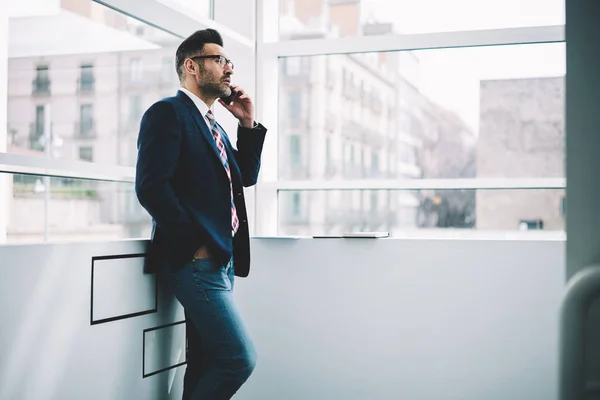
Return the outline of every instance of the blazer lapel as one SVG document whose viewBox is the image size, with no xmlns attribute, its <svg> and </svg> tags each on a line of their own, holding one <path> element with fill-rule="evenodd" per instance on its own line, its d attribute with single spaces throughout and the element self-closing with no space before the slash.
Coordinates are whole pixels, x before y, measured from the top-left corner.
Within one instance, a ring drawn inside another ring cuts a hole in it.
<svg viewBox="0 0 600 400">
<path fill-rule="evenodd" d="M 215 140 L 207 125 L 204 121 L 197 108 L 194 105 L 194 109 L 190 111 L 191 116 L 199 129 L 202 135 L 206 140 L 213 151 L 218 160 L 222 163 L 219 151 L 216 145 Z"/>
<path fill-rule="evenodd" d="M 213 136 L 208 127 L 204 119 L 200 112 L 196 106 L 193 102 L 186 94 L 181 91 L 178 91 L 176 97 L 180 98 L 187 107 L 193 120 L 210 147 L 215 155 L 218 159 L 221 164 L 220 154 Z"/>
</svg>

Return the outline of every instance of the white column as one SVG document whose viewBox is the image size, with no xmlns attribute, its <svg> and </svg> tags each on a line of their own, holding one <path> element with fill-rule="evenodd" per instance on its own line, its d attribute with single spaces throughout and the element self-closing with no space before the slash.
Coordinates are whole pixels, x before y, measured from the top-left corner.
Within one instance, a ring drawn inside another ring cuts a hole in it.
<svg viewBox="0 0 600 400">
<path fill-rule="evenodd" d="M 6 152 L 7 144 L 7 104 L 8 92 L 7 88 L 8 76 L 8 16 L 7 2 L 0 2 L 0 152 Z M 12 185 L 8 185 L 12 178 L 12 175 L 4 174 L 0 174 L 0 243 L 6 242 L 6 232 L 8 224 L 10 202 L 12 197 Z"/>
<path fill-rule="evenodd" d="M 596 0 L 571 0 L 566 2 L 567 73 L 566 82 L 566 158 L 567 198 L 567 279 L 586 266 L 600 262 L 600 77 L 600 3 Z"/>
<path fill-rule="evenodd" d="M 260 236 L 269 236 L 277 234 L 278 220 L 278 210 L 277 191 L 274 184 L 278 180 L 278 89 L 279 85 L 278 68 L 278 60 L 275 54 L 263 51 L 263 43 L 276 42 L 278 34 L 278 0 L 256 0 L 256 39 L 257 49 L 256 53 L 257 71 L 256 77 L 257 91 L 257 118 L 269 129 L 263 150 L 261 175 L 256 190 L 256 234 Z"/>
</svg>

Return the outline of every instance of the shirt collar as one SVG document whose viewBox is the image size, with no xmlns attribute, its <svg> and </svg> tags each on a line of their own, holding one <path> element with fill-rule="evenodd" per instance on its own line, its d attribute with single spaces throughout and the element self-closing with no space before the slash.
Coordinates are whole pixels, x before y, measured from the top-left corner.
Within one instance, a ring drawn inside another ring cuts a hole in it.
<svg viewBox="0 0 600 400">
<path fill-rule="evenodd" d="M 206 115 L 209 110 L 209 107 L 197 96 L 193 93 L 187 89 L 183 87 L 179 89 L 186 94 L 193 101 L 197 108 L 200 112 L 202 116 L 206 118 Z"/>
</svg>

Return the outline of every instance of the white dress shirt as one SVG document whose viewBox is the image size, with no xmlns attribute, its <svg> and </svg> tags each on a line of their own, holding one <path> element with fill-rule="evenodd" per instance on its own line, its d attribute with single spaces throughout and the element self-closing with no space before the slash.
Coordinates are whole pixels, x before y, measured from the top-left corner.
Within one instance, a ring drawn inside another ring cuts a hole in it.
<svg viewBox="0 0 600 400">
<path fill-rule="evenodd" d="M 206 115 L 209 111 L 209 107 L 197 96 L 193 93 L 187 89 L 183 87 L 179 89 L 188 96 L 194 103 L 198 109 L 208 127 L 209 131 L 212 131 L 211 122 L 207 119 Z"/>
</svg>

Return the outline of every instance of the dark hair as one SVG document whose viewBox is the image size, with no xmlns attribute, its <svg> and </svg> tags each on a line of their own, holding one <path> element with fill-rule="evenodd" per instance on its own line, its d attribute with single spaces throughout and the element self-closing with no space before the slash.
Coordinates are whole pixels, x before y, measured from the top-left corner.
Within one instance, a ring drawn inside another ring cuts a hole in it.
<svg viewBox="0 0 600 400">
<path fill-rule="evenodd" d="M 184 72 L 183 65 L 186 58 L 190 58 L 201 54 L 204 49 L 205 44 L 210 43 L 216 44 L 222 47 L 223 45 L 223 40 L 218 31 L 208 28 L 210 29 L 199 30 L 195 32 L 182 42 L 177 49 L 176 54 L 176 70 L 180 80 L 183 81 L 184 77 Z"/>
</svg>

